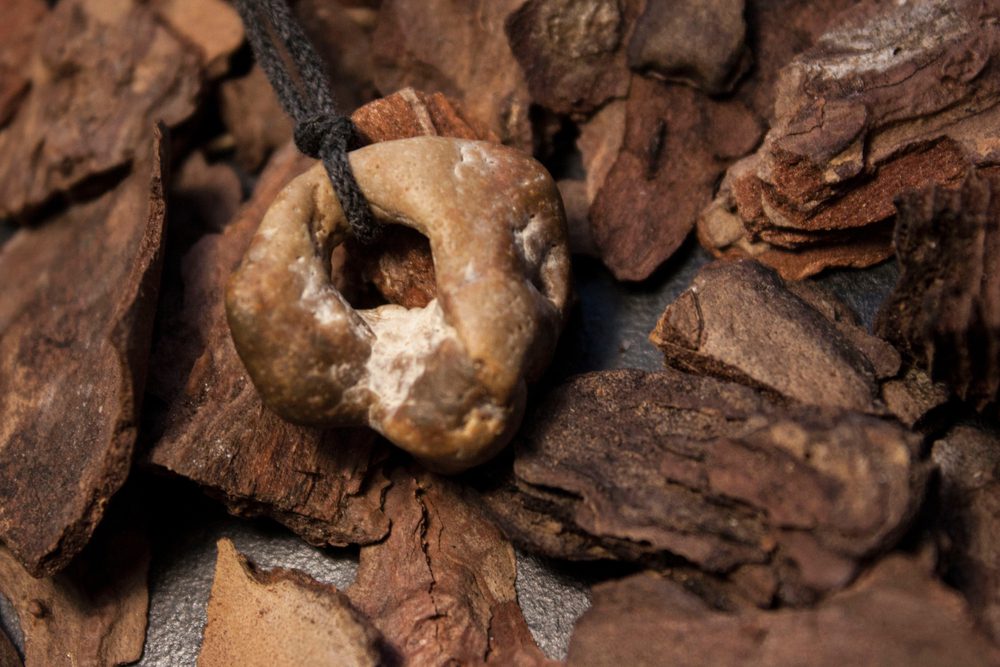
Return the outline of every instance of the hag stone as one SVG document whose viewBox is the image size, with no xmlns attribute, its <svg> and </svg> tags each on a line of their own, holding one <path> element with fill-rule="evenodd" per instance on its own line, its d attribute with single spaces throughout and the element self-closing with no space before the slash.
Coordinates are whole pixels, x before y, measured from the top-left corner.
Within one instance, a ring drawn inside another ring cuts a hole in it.
<svg viewBox="0 0 1000 667">
<path fill-rule="evenodd" d="M 329 257 L 346 236 L 347 224 L 322 165 L 318 165 L 285 188 L 267 213 L 239 269 L 230 280 L 226 298 L 228 319 L 236 347 L 265 404 L 287 419 L 304 424 L 369 425 L 395 443 L 439 470 L 455 472 L 483 462 L 505 445 L 519 424 L 526 394 L 526 382 L 538 378 L 551 355 L 562 324 L 569 288 L 569 260 L 563 211 L 554 183 L 542 166 L 515 150 L 491 144 L 436 137 L 421 137 L 367 146 L 350 154 L 353 171 L 366 197 L 381 220 L 410 226 L 430 238 L 439 297 L 419 311 L 391 305 L 356 312 L 331 285 Z"/>
</svg>

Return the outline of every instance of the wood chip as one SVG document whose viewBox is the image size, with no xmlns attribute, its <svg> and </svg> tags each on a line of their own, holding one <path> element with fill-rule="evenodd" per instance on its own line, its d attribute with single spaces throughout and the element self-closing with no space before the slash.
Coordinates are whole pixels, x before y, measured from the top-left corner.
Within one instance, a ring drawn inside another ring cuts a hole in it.
<svg viewBox="0 0 1000 667">
<path fill-rule="evenodd" d="M 984 630 L 996 641 L 1000 641 L 1000 435 L 996 430 L 965 424 L 955 427 L 933 444 L 933 459 L 941 473 L 939 511 L 936 526 L 942 547 L 946 578 L 964 593 Z"/>
<path fill-rule="evenodd" d="M 0 128 L 8 122 L 19 106 L 30 85 L 28 74 L 28 64 L 32 53 L 35 34 L 47 12 L 46 3 L 42 0 L 12 0 L 4 4 L 4 21 L 0 25 Z"/>
<path fill-rule="evenodd" d="M 244 29 L 239 15 L 231 5 L 221 0 L 157 0 L 153 5 L 156 12 L 173 33 L 196 50 L 204 73 L 209 78 L 216 78 L 226 73 L 229 66 L 229 58 L 244 42 Z"/>
<path fill-rule="evenodd" d="M 628 91 L 629 81 L 625 53 L 628 35 L 638 13 L 640 2 L 633 0 L 528 0 L 507 18 L 506 29 L 513 54 L 524 71 L 532 101 L 560 114 L 589 114 L 614 98 L 624 97 Z"/>
<path fill-rule="evenodd" d="M 593 605 L 579 620 L 570 645 L 568 664 L 573 667 L 627 665 L 709 665 L 721 666 L 808 665 L 836 667 L 843 665 L 907 665 L 932 667 L 943 664 L 968 666 L 998 663 L 1000 652 L 974 629 L 967 607 L 957 594 L 931 577 L 925 566 L 904 556 L 889 556 L 852 587 L 831 596 L 814 609 L 766 611 L 749 609 L 734 614 L 714 611 L 678 585 L 649 573 L 595 586 Z"/>
<path fill-rule="evenodd" d="M 610 136 L 623 136 L 620 149 L 594 197 L 590 210 L 590 219 L 595 240 L 604 262 L 619 280 L 643 280 L 679 247 L 694 226 L 700 212 L 711 200 L 716 181 L 732 160 L 752 150 L 761 134 L 758 122 L 748 108 L 738 100 L 719 101 L 684 85 L 658 83 L 636 75 L 632 77 L 630 93 L 625 103 L 624 128 Z"/>
<path fill-rule="evenodd" d="M 811 603 L 818 595 L 847 585 L 866 557 L 893 545 L 921 502 L 927 466 L 919 460 L 919 440 L 894 424 L 856 413 L 809 408 L 777 409 L 746 387 L 672 371 L 653 373 L 624 369 L 583 375 L 554 390 L 538 407 L 516 440 L 513 482 L 485 495 L 487 504 L 515 540 L 551 556 L 588 559 L 609 557 L 675 564 L 679 558 L 708 573 L 736 578 L 749 575 L 740 568 L 765 566 L 775 582 L 774 595 L 791 604 Z"/>
<path fill-rule="evenodd" d="M 727 93 L 749 66 L 751 61 L 746 38 L 747 29 L 744 19 L 746 9 L 744 0 L 684 0 L 674 3 L 648 3 L 638 22 L 628 48 L 629 65 L 640 71 L 647 71 L 664 78 L 688 83 L 713 94 Z"/>
<path fill-rule="evenodd" d="M 114 190 L 93 201 L 72 208 L 38 228 L 24 228 L 0 248 L 0 270 L 7 287 L 0 296 L 0 538 L 12 552 L 34 575 L 53 574 L 86 545 L 110 498 L 124 482 L 130 468 L 144 384 L 152 323 L 160 278 L 162 234 L 165 216 L 162 146 L 158 135 L 150 157 L 144 154 L 128 178 Z"/>
<path fill-rule="evenodd" d="M 385 95 L 408 86 L 421 90 L 439 91 L 458 101 L 473 119 L 498 135 L 502 141 L 530 151 L 532 146 L 532 133 L 529 115 L 530 97 L 524 76 L 509 46 L 504 27 L 509 16 L 525 0 L 479 0 L 457 3 L 447 0 L 432 0 L 416 3 L 405 0 L 386 0 L 382 3 L 373 39 L 377 88 Z"/>
<path fill-rule="evenodd" d="M 4 631 L 0 630 L 0 667 L 23 667 L 23 662 L 16 648 L 13 644 L 10 639 Z"/>
<path fill-rule="evenodd" d="M 251 172 L 257 172 L 272 153 L 292 140 L 293 132 L 293 123 L 282 107 L 263 70 L 256 63 L 245 76 L 223 81 L 219 87 L 220 112 L 224 123 L 235 142 L 236 160 L 245 169 Z"/>
<path fill-rule="evenodd" d="M 294 5 L 294 12 L 307 36 L 316 49 L 326 67 L 330 87 L 337 108 L 349 111 L 357 109 L 377 97 L 371 33 L 374 29 L 375 11 L 352 6 L 339 0 L 298 0 Z"/>
<path fill-rule="evenodd" d="M 514 550 L 495 527 L 478 512 L 452 483 L 424 472 L 410 473 L 397 469 L 386 498 L 386 510 L 392 521 L 392 530 L 385 542 L 362 548 L 356 583 L 346 592 L 354 604 L 372 620 L 404 665 L 465 664 L 550 665 L 532 640 L 517 602 L 514 586 L 516 569 Z"/>
<path fill-rule="evenodd" d="M 886 411 L 879 398 L 879 381 L 896 375 L 900 367 L 900 357 L 890 345 L 866 332 L 846 309 L 830 295 L 804 292 L 802 286 L 789 289 L 774 272 L 753 261 L 710 264 L 700 271 L 689 288 L 667 307 L 649 338 L 664 352 L 666 363 L 681 370 L 707 374 L 764 389 L 798 402 L 882 414 Z"/>
<path fill-rule="evenodd" d="M 1000 349 L 996 344 L 1000 329 L 1000 168 L 972 171 L 957 191 L 939 187 L 911 193 L 901 199 L 896 245 L 901 271 L 897 284 L 881 308 L 876 325 L 877 331 L 937 379 L 949 385 L 959 397 L 991 415 L 1000 415 Z"/>
<path fill-rule="evenodd" d="M 346 596 L 334 587 L 320 583 L 297 571 L 277 568 L 269 571 L 260 571 L 238 552 L 230 539 L 218 541 L 218 556 L 213 584 L 207 610 L 207 621 L 198 661 L 199 667 L 229 667 L 234 665 L 268 667 L 279 665 L 342 665 L 346 667 L 373 667 L 383 664 L 379 649 L 380 635 L 351 605 Z"/>
<path fill-rule="evenodd" d="M 935 185 L 958 188 L 967 170 L 967 162 L 992 165 L 1000 162 L 998 47 L 998 29 L 992 18 L 995 8 L 977 1 L 923 0 L 899 5 L 868 3 L 841 18 L 838 25 L 784 69 L 777 85 L 774 123 L 757 155 L 734 167 L 710 215 L 703 216 L 700 237 L 716 255 L 740 252 L 770 263 L 769 249 L 776 248 L 780 254 L 832 245 L 841 248 L 839 255 L 826 258 L 840 266 L 859 266 L 879 261 L 890 253 L 889 239 L 881 233 L 882 252 L 864 243 L 853 253 L 857 230 L 884 224 L 895 215 L 894 198 L 909 189 Z M 800 277 L 823 267 L 825 262 L 814 253 L 810 267 L 774 261 L 785 277 Z"/>
<path fill-rule="evenodd" d="M 79 665 L 119 665 L 133 663 L 142 656 L 147 622 L 148 595 L 146 582 L 150 559 L 148 545 L 144 537 L 132 531 L 120 530 L 116 534 L 106 533 L 98 537 L 67 569 L 53 577 L 37 579 L 24 570 L 7 550 L 0 548 L 0 590 L 11 602 L 18 615 L 24 640 L 25 666 L 30 667 L 69 667 Z"/>
<path fill-rule="evenodd" d="M 157 119 L 172 127 L 191 116 L 200 87 L 198 58 L 157 21 L 152 9 L 140 2 L 98 3 L 81 0 L 68 0 L 58 3 L 40 24 L 39 33 L 46 37 L 36 41 L 30 91 L 12 122 L 0 133 L 0 153 L 7 157 L 0 165 L 0 217 L 17 216 L 34 211 L 58 194 L 74 190 L 103 188 L 138 156 L 141 160 Z"/>
</svg>

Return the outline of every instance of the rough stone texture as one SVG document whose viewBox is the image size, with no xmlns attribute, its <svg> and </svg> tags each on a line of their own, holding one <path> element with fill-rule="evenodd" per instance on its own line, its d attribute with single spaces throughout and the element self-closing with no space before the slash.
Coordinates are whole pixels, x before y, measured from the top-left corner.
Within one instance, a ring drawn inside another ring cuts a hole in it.
<svg viewBox="0 0 1000 667">
<path fill-rule="evenodd" d="M 940 472 L 940 507 L 937 528 L 942 548 L 946 577 L 964 593 L 984 630 L 996 641 L 1000 640 L 1000 437 L 994 428 L 963 424 L 953 428 L 942 438 L 934 443 L 932 457 Z"/>
<path fill-rule="evenodd" d="M 532 148 L 532 134 L 529 113 L 530 98 L 523 74 L 511 51 L 504 28 L 508 16 L 523 4 L 524 0 L 431 0 L 417 3 L 406 0 L 385 0 L 381 5 L 377 26 L 373 35 L 373 49 L 378 90 L 387 94 L 408 86 L 423 90 L 439 91 L 460 102 L 471 118 L 497 134 L 501 140 L 526 150 Z"/>
<path fill-rule="evenodd" d="M 208 617 L 198 663 L 199 667 L 229 667 L 235 665 L 250 667 L 270 667 L 278 665 L 343 665 L 347 667 L 373 667 L 382 664 L 379 648 L 380 635 L 351 605 L 347 597 L 332 586 L 322 584 L 299 571 L 279 569 L 261 571 L 239 554 L 230 539 L 219 540 L 215 576 L 207 613 Z"/>
<path fill-rule="evenodd" d="M 895 244 L 901 268 L 897 285 L 881 309 L 876 330 L 936 378 L 948 384 L 960 398 L 993 415 L 998 414 L 997 401 L 1000 388 L 1000 296 L 1000 168 L 972 171 L 957 190 L 937 187 L 911 193 L 899 201 L 900 211 Z"/>
<path fill-rule="evenodd" d="M 513 54 L 524 71 L 532 101 L 560 114 L 590 114 L 611 99 L 624 97 L 628 91 L 629 80 L 625 57 L 625 47 L 640 6 L 639 0 L 528 0 L 507 18 L 506 31 Z"/>
<path fill-rule="evenodd" d="M 17 612 L 23 637 L 26 667 L 74 667 L 78 665 L 121 665 L 136 662 L 142 655 L 147 621 L 148 597 L 146 582 L 150 555 L 145 538 L 133 532 L 122 531 L 118 525 L 116 534 L 100 535 L 67 569 L 53 577 L 37 579 L 24 570 L 7 550 L 0 548 L 0 591 L 10 600 Z"/>
<path fill-rule="evenodd" d="M 42 0 L 12 0 L 4 5 L 4 19 L 0 25 L 0 127 L 7 123 L 16 111 L 29 87 L 28 68 L 36 32 L 47 11 L 46 3 Z"/>
<path fill-rule="evenodd" d="M 225 317 L 223 296 L 226 279 L 238 264 L 267 207 L 288 181 L 313 163 L 288 147 L 277 154 L 260 178 L 253 197 L 221 234 L 206 234 L 184 258 L 184 289 L 180 311 L 165 315 L 172 318 L 167 335 L 159 338 L 153 358 L 154 392 L 160 413 L 154 428 L 160 435 L 148 455 L 150 462 L 196 482 L 222 497 L 232 511 L 247 514 L 266 513 L 290 527 L 313 544 L 365 544 L 382 538 L 388 530 L 388 521 L 381 510 L 381 495 L 387 483 L 377 465 L 384 455 L 369 433 L 347 430 L 327 432 L 293 426 L 264 408 L 233 347 Z"/>
<path fill-rule="evenodd" d="M 103 3 L 69 0 L 60 3 L 42 20 L 32 59 L 31 88 L 12 122 L 0 132 L 0 153 L 6 157 L 0 164 L 0 217 L 30 213 L 59 193 L 94 185 L 93 180 L 115 174 L 143 155 L 157 119 L 172 127 L 187 118 L 193 111 L 200 84 L 198 57 L 158 22 L 150 6 L 137 2 Z"/>
<path fill-rule="evenodd" d="M 149 154 L 148 143 L 130 176 L 114 190 L 93 201 L 73 207 L 41 227 L 23 229 L 0 248 L 0 271 L 6 286 L 0 298 L 0 534 L 6 546 L 34 575 L 51 574 L 60 569 L 87 543 L 108 501 L 128 476 L 136 434 L 161 268 L 161 242 L 165 213 L 160 136 Z"/>
<path fill-rule="evenodd" d="M 739 100 L 717 101 L 687 86 L 655 82 L 634 74 L 625 108 L 621 147 L 594 197 L 590 217 L 594 237 L 602 258 L 618 279 L 639 280 L 646 278 L 679 247 L 693 227 L 700 211 L 711 199 L 716 180 L 732 160 L 752 150 L 758 139 L 760 130 L 751 112 Z M 725 132 L 713 131 L 725 127 Z"/>
<path fill-rule="evenodd" d="M 896 5 L 868 3 L 841 18 L 837 27 L 823 35 L 814 47 L 797 57 L 783 72 L 777 84 L 774 122 L 758 153 L 733 167 L 715 203 L 701 219 L 699 237 L 714 254 L 750 255 L 768 263 L 774 260 L 767 252 L 775 248 L 780 255 L 803 248 L 812 259 L 773 261 L 786 277 L 803 277 L 828 265 L 859 266 L 878 261 L 889 255 L 889 238 L 881 233 L 882 251 L 870 243 L 852 252 L 860 229 L 887 224 L 895 214 L 894 198 L 908 189 L 932 185 L 958 187 L 967 170 L 967 163 L 994 164 L 1000 159 L 1000 80 L 997 53 L 1000 48 L 995 2 L 922 0 Z M 825 249 L 827 258 L 815 255 Z"/>
<path fill-rule="evenodd" d="M 879 397 L 879 381 L 896 375 L 900 367 L 900 357 L 890 345 L 866 332 L 844 305 L 817 289 L 794 285 L 790 290 L 773 271 L 751 260 L 712 264 L 702 269 L 689 288 L 667 307 L 649 338 L 664 352 L 667 364 L 688 372 L 704 373 L 764 389 L 799 402 L 880 414 L 886 411 Z"/>
<path fill-rule="evenodd" d="M 729 92 L 737 80 L 749 67 L 751 60 L 746 41 L 745 0 L 683 0 L 679 2 L 647 2 L 645 10 L 639 19 L 628 48 L 628 62 L 632 68 L 668 79 L 689 83 L 712 94 Z"/>
<path fill-rule="evenodd" d="M 674 565 L 691 564 L 708 573 L 728 576 L 741 588 L 741 579 L 791 604 L 811 603 L 817 595 L 848 584 L 865 558 L 894 544 L 920 502 L 927 468 L 919 459 L 919 440 L 891 423 L 855 413 L 808 408 L 780 410 L 767 405 L 755 392 L 740 386 L 672 371 L 656 373 L 623 370 L 582 375 L 550 393 L 517 439 L 512 483 L 486 494 L 486 502 L 514 539 L 551 556 L 575 558 L 626 558 Z"/>
<path fill-rule="evenodd" d="M 494 526 L 474 509 L 457 487 L 428 473 L 397 470 L 386 498 L 386 510 L 394 523 L 386 542 L 362 548 L 356 583 L 346 592 L 354 604 L 373 621 L 403 665 L 490 664 L 544 665 L 556 664 L 546 660 L 533 641 L 517 603 L 514 586 L 516 569 L 513 549 Z"/>
<path fill-rule="evenodd" d="M 485 461 L 506 445 L 521 419 L 528 381 L 538 379 L 550 359 L 563 323 L 569 290 L 569 257 L 562 206 L 552 179 L 541 165 L 517 150 L 495 144 L 438 137 L 419 137 L 370 145 L 350 153 L 353 172 L 372 209 L 383 222 L 409 226 L 429 238 L 435 265 L 435 280 L 440 297 L 417 311 L 390 304 L 356 311 L 331 284 L 329 256 L 347 235 L 347 224 L 322 165 L 318 164 L 285 188 L 268 211 L 226 293 L 226 312 L 235 345 L 264 403 L 291 422 L 319 425 L 367 425 L 437 470 L 454 473 Z"/>
<path fill-rule="evenodd" d="M 842 665 L 908 665 L 931 667 L 945 664 L 968 666 L 994 664 L 1000 659 L 996 648 L 976 632 L 966 606 L 959 596 L 931 577 L 923 564 L 898 555 L 888 557 L 849 589 L 834 594 L 814 609 L 766 611 L 749 609 L 734 614 L 713 611 L 705 603 L 676 584 L 647 573 L 596 586 L 593 607 L 581 618 L 572 640 L 568 662 L 570 666 L 664 665 L 692 666 L 708 664 L 722 666 L 808 665 L 836 667 Z"/>
</svg>

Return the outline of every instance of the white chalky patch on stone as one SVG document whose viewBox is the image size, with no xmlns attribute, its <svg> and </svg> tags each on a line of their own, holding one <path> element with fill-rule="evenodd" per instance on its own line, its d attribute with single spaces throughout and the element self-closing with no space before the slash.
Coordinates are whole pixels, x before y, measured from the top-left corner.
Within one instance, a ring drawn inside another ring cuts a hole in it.
<svg viewBox="0 0 1000 667">
<path fill-rule="evenodd" d="M 329 276 L 325 275 L 322 269 L 312 262 L 308 262 L 303 258 L 299 258 L 289 266 L 290 271 L 296 273 L 302 278 L 304 286 L 300 299 L 301 304 L 312 313 L 317 322 L 323 325 L 331 325 L 343 319 L 345 310 L 350 308 L 342 296 L 330 283 Z M 343 311 L 333 307 L 338 301 Z"/>
<path fill-rule="evenodd" d="M 396 305 L 385 305 L 373 310 L 359 312 L 372 331 L 374 336 L 371 354 L 367 363 L 367 386 L 380 400 L 381 406 L 389 415 L 407 401 L 412 386 L 426 370 L 428 363 L 432 361 L 436 351 L 446 340 L 457 339 L 457 334 L 453 327 L 446 322 L 438 301 L 434 299 L 422 309 L 409 309 Z"/>
<path fill-rule="evenodd" d="M 496 168 L 499 164 L 499 160 L 488 152 L 483 146 L 476 142 L 470 141 L 460 143 L 460 149 L 461 160 L 455 164 L 453 171 L 455 176 L 460 179 L 465 178 L 467 170 L 474 170 L 481 173 L 490 169 Z"/>
<path fill-rule="evenodd" d="M 526 226 L 521 229 L 514 230 L 514 240 L 521 255 L 525 262 L 527 270 L 535 270 L 540 264 L 546 248 L 548 236 L 538 216 L 532 216 Z"/>
</svg>

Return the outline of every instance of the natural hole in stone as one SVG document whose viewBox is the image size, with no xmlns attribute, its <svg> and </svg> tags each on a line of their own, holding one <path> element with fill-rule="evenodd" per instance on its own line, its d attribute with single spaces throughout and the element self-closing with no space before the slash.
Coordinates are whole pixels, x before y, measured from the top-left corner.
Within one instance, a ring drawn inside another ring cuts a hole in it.
<svg viewBox="0 0 1000 667">
<path fill-rule="evenodd" d="M 343 285 L 336 285 L 336 278 L 338 271 L 338 257 L 336 251 L 332 262 L 335 284 L 355 309 L 373 308 L 390 302 L 408 308 L 422 308 L 436 297 L 435 269 L 429 241 L 422 233 L 402 225 L 392 224 L 386 226 L 379 241 L 371 246 L 364 246 L 350 239 L 343 246 L 343 257 L 339 260 Z"/>
</svg>

